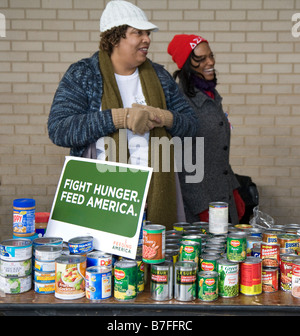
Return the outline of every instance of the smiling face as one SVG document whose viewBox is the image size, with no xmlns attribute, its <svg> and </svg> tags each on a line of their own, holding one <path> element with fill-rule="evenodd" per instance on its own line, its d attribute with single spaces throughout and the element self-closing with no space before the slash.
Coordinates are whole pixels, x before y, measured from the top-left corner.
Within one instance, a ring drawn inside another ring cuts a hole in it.
<svg viewBox="0 0 300 336">
<path fill-rule="evenodd" d="M 111 55 L 111 59 L 114 69 L 117 74 L 124 75 L 130 75 L 135 71 L 137 67 L 144 63 L 146 60 L 151 41 L 149 36 L 151 31 L 139 30 L 128 26 L 126 33 L 126 38 L 121 38 L 119 43 L 115 46 Z"/>
<path fill-rule="evenodd" d="M 194 58 L 193 56 L 191 60 L 192 66 L 197 73 L 206 80 L 213 80 L 215 77 L 215 68 L 214 70 L 215 61 L 214 56 L 210 48 L 208 43 L 204 42 L 198 44 L 194 50 L 194 54 L 195 56 Z"/>
</svg>

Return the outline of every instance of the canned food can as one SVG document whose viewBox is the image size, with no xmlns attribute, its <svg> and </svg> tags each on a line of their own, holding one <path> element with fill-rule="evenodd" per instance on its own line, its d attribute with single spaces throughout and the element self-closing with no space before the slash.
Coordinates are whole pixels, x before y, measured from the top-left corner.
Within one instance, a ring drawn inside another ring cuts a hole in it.
<svg viewBox="0 0 300 336">
<path fill-rule="evenodd" d="M 121 260 L 115 263 L 114 268 L 114 298 L 119 301 L 131 301 L 135 299 L 137 295 L 137 262 L 133 260 L 129 260 L 125 261 Z"/>
<path fill-rule="evenodd" d="M 260 258 L 260 254 L 261 248 L 260 246 L 258 247 L 254 247 L 251 251 L 251 256 Z"/>
<path fill-rule="evenodd" d="M 196 234 L 194 235 L 183 235 L 180 240 L 181 241 L 194 241 L 200 244 L 199 248 L 200 252 L 202 248 L 202 238 L 200 234 Z"/>
<path fill-rule="evenodd" d="M 262 291 L 266 293 L 270 293 L 277 292 L 278 290 L 278 268 L 270 267 L 263 267 L 262 270 Z"/>
<path fill-rule="evenodd" d="M 55 282 L 51 283 L 44 283 L 34 282 L 34 291 L 39 294 L 51 294 L 55 293 Z"/>
<path fill-rule="evenodd" d="M 263 229 L 261 228 L 256 227 L 252 227 L 251 229 L 250 227 L 248 231 L 251 237 L 258 237 L 262 239 L 262 237 Z"/>
<path fill-rule="evenodd" d="M 261 254 L 260 258 L 262 259 L 262 265 L 266 267 L 279 267 L 280 257 L 280 249 L 279 244 L 270 243 L 262 242 L 261 247 Z"/>
<path fill-rule="evenodd" d="M 144 262 L 149 263 L 161 263 L 165 261 L 165 226 L 156 224 L 151 224 L 149 225 L 145 225 L 143 231 L 143 247 L 142 258 Z"/>
<path fill-rule="evenodd" d="M 63 238 L 57 237 L 38 237 L 40 238 L 35 238 L 33 241 L 33 250 L 35 250 L 35 247 L 41 245 L 54 245 L 62 246 L 63 244 Z"/>
<path fill-rule="evenodd" d="M 239 232 L 230 233 L 227 238 L 227 258 L 229 261 L 233 261 L 240 262 L 245 260 L 247 256 L 247 238 L 246 240 L 247 234 L 241 231 Z"/>
<path fill-rule="evenodd" d="M 191 224 L 187 222 L 178 222 L 173 224 L 173 229 L 182 233 L 183 232 L 184 232 L 186 228 L 190 226 Z"/>
<path fill-rule="evenodd" d="M 295 251 L 298 247 L 299 249 L 299 238 L 300 236 L 296 234 L 287 233 L 285 234 L 281 234 L 277 236 L 278 242 L 281 248 L 289 250 L 293 250 Z"/>
<path fill-rule="evenodd" d="M 175 265 L 176 262 L 178 262 L 179 256 L 179 249 L 166 249 L 165 254 L 165 259 L 166 261 L 170 261 Z"/>
<path fill-rule="evenodd" d="M 55 283 L 55 271 L 53 272 L 47 272 L 35 271 L 34 274 L 34 281 L 38 283 Z"/>
<path fill-rule="evenodd" d="M 278 240 L 277 236 L 284 233 L 284 230 L 280 229 L 265 229 L 262 235 L 262 241 L 266 243 L 273 243 L 277 244 L 278 242 Z"/>
<path fill-rule="evenodd" d="M 34 252 L 35 259 L 42 261 L 54 261 L 59 257 L 61 256 L 62 252 L 62 247 L 58 245 L 57 246 L 47 245 L 39 245 L 35 247 L 35 254 Z"/>
<path fill-rule="evenodd" d="M 2 260 L 11 261 L 19 261 L 26 260 L 32 257 L 32 242 L 30 239 L 22 238 L 18 238 L 16 239 L 11 239 L 5 240 L 1 242 L 1 258 Z"/>
<path fill-rule="evenodd" d="M 300 258 L 295 258 L 297 259 L 293 260 L 292 269 L 292 288 L 291 292 L 293 297 L 298 298 L 300 298 Z"/>
<path fill-rule="evenodd" d="M 68 243 L 69 249 L 71 254 L 81 254 L 91 252 L 93 249 L 93 237 L 91 236 L 78 236 L 80 237 L 75 237 L 69 240 Z"/>
<path fill-rule="evenodd" d="M 255 257 L 246 257 L 248 258 L 240 263 L 240 292 L 245 295 L 258 295 L 262 293 L 262 259 Z"/>
<path fill-rule="evenodd" d="M 4 277 L 21 277 L 30 275 L 32 272 L 32 258 L 29 258 L 29 259 L 21 261 L 9 261 L 1 260 L 0 262 L 1 268 L 0 275 Z"/>
<path fill-rule="evenodd" d="M 55 261 L 42 261 L 35 259 L 34 262 L 34 270 L 44 272 L 55 272 Z"/>
<path fill-rule="evenodd" d="M 202 301 L 214 301 L 218 299 L 218 273 L 214 271 L 202 271 L 198 273 L 198 298 Z"/>
<path fill-rule="evenodd" d="M 217 260 L 217 271 L 219 275 L 219 296 L 227 298 L 235 297 L 239 295 L 239 263 L 237 262 L 233 262 L 229 261 L 225 258 L 224 258 Z"/>
<path fill-rule="evenodd" d="M 91 300 L 101 300 L 106 299 L 111 297 L 112 293 L 112 269 L 111 265 L 109 266 L 91 266 L 86 269 L 86 297 Z"/>
<path fill-rule="evenodd" d="M 33 276 L 29 275 L 28 276 L 20 277 L 4 277 L 0 276 L 0 287 L 3 291 L 4 293 L 9 294 L 20 294 L 26 292 L 30 290 L 32 286 L 32 277 Z"/>
<path fill-rule="evenodd" d="M 228 232 L 228 203 L 222 202 L 213 202 L 209 203 L 209 232 L 215 234 L 223 234 Z"/>
<path fill-rule="evenodd" d="M 80 298 L 85 296 L 85 283 L 86 261 L 86 256 L 69 255 L 71 256 L 61 256 L 55 260 L 55 298 L 70 300 Z"/>
<path fill-rule="evenodd" d="M 222 258 L 221 257 L 219 254 L 215 254 L 203 253 L 200 257 L 200 270 L 203 271 L 217 271 L 217 261 Z"/>
<path fill-rule="evenodd" d="M 249 224 L 237 224 L 233 226 L 235 227 L 233 228 L 235 228 L 241 231 L 248 232 L 253 228 L 253 226 Z"/>
<path fill-rule="evenodd" d="M 179 253 L 179 261 L 192 261 L 196 262 L 197 265 L 199 265 L 200 245 L 198 242 L 192 241 L 181 241 Z"/>
<path fill-rule="evenodd" d="M 297 257 L 297 255 L 293 254 L 281 254 L 280 257 L 280 289 L 284 291 L 290 292 L 291 291 L 292 283 L 292 268 L 293 262 Z"/>
<path fill-rule="evenodd" d="M 180 261 L 175 264 L 175 288 L 174 298 L 179 301 L 191 301 L 196 299 L 196 292 L 197 278 L 196 280 L 197 274 L 197 266 L 196 262 L 190 261 Z"/>
<path fill-rule="evenodd" d="M 87 254 L 87 268 L 93 266 L 101 266 L 112 267 L 112 254 L 100 251 L 92 251 Z"/>
<path fill-rule="evenodd" d="M 246 238 L 247 244 L 247 256 L 251 256 L 252 249 L 256 247 L 260 247 L 262 240 L 260 237 L 254 236 L 249 236 Z"/>
<path fill-rule="evenodd" d="M 20 198 L 22 199 L 15 199 L 13 202 L 13 234 L 16 236 L 30 236 L 34 235 L 35 231 L 35 203 L 36 203 L 34 199 Z"/>
<path fill-rule="evenodd" d="M 167 261 L 161 264 L 152 264 L 151 267 L 150 290 L 150 294 L 152 299 L 158 301 L 162 301 L 171 300 L 173 297 L 173 262 Z"/>
<path fill-rule="evenodd" d="M 193 226 L 197 227 L 200 231 L 200 233 L 204 234 L 208 234 L 209 232 L 209 224 L 208 222 L 200 221 L 198 222 L 193 222 L 192 225 Z"/>
</svg>

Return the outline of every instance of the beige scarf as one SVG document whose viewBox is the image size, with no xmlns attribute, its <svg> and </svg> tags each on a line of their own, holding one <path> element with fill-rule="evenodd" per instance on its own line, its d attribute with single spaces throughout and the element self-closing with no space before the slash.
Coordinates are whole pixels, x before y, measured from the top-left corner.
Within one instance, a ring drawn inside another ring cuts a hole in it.
<svg viewBox="0 0 300 336">
<path fill-rule="evenodd" d="M 174 169 L 174 152 L 171 145 L 170 158 L 170 172 L 153 172 L 147 199 L 147 220 L 149 220 L 154 224 L 160 224 L 165 225 L 167 230 L 172 229 L 174 224 L 177 220 L 176 187 Z M 99 63 L 100 69 L 103 79 L 102 109 L 120 108 L 124 107 L 122 101 L 116 80 L 114 74 L 114 70 L 109 55 L 103 51 L 99 51 Z M 160 82 L 155 71 L 150 63 L 147 59 L 139 68 L 139 74 L 142 88 L 147 104 L 147 105 L 163 109 L 166 109 L 166 103 L 164 93 Z M 157 127 L 150 131 L 149 146 L 149 166 L 152 158 L 158 159 L 161 164 L 162 156 L 161 146 L 158 148 L 151 148 L 151 138 L 154 137 L 160 138 L 165 137 L 171 138 L 164 127 Z M 117 161 L 119 161 L 118 155 L 119 151 L 119 133 L 118 131 L 111 135 L 116 144 Z"/>
</svg>

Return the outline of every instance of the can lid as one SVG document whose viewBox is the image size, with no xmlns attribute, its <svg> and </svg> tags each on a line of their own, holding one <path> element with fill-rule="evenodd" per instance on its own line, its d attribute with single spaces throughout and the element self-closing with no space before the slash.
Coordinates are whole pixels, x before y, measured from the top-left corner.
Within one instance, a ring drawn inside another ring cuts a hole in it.
<svg viewBox="0 0 300 336">
<path fill-rule="evenodd" d="M 22 198 L 20 199 L 15 199 L 13 202 L 13 206 L 18 207 L 34 207 L 35 205 L 35 201 L 34 199 Z"/>
</svg>

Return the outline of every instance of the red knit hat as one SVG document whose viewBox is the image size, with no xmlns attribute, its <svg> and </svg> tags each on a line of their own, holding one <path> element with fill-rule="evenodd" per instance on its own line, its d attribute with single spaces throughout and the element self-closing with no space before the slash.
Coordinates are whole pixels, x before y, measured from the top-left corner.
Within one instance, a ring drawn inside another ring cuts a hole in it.
<svg viewBox="0 0 300 336">
<path fill-rule="evenodd" d="M 167 50 L 170 55 L 171 55 L 173 60 L 177 65 L 179 69 L 181 69 L 186 61 L 191 52 L 196 46 L 202 42 L 208 42 L 207 40 L 200 36 L 195 35 L 179 34 L 181 35 L 175 35 L 171 42 L 170 43 Z"/>
</svg>

